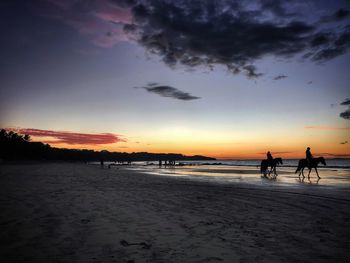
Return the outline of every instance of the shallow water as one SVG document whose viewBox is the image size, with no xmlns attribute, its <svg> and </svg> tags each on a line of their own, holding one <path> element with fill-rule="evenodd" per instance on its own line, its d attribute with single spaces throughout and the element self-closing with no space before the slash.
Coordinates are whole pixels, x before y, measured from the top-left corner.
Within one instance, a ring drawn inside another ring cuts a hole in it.
<svg viewBox="0 0 350 263">
<path fill-rule="evenodd" d="M 248 166 L 209 165 L 184 166 L 168 167 L 159 168 L 158 166 L 150 165 L 135 165 L 127 169 L 140 170 L 147 173 L 163 176 L 170 176 L 185 177 L 192 180 L 196 180 L 219 183 L 245 183 L 257 185 L 270 185 L 296 187 L 308 186 L 327 187 L 350 187 L 350 169 L 344 168 L 318 168 L 321 179 L 318 179 L 314 170 L 313 169 L 310 175 L 310 180 L 307 176 L 308 172 L 306 168 L 304 172 L 305 176 L 304 179 L 295 174 L 295 167 L 277 167 L 278 176 L 276 178 L 272 177 L 262 177 L 258 167 Z"/>
</svg>

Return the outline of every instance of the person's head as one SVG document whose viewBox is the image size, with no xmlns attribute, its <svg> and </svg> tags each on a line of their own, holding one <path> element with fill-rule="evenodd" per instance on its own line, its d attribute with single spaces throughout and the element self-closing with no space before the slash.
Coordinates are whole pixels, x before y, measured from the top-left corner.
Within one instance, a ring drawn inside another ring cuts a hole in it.
<svg viewBox="0 0 350 263">
<path fill-rule="evenodd" d="M 310 150 L 312 148 L 308 147 L 307 146 L 307 150 Z"/>
<path fill-rule="evenodd" d="M 267 154 L 270 154 L 270 151 L 268 151 Z"/>
</svg>

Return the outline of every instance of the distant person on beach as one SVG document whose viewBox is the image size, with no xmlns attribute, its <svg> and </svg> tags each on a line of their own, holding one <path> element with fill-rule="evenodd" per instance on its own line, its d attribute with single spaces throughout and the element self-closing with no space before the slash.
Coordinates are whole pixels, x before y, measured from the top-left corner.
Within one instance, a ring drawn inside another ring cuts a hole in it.
<svg viewBox="0 0 350 263">
<path fill-rule="evenodd" d="M 273 159 L 273 157 L 271 153 L 270 152 L 269 150 L 267 153 L 267 159 L 270 164 Z"/>
<path fill-rule="evenodd" d="M 308 165 L 310 165 L 311 161 L 313 158 L 312 154 L 311 153 L 311 148 L 309 147 L 307 147 L 306 154 L 306 160 L 308 161 Z"/>
</svg>

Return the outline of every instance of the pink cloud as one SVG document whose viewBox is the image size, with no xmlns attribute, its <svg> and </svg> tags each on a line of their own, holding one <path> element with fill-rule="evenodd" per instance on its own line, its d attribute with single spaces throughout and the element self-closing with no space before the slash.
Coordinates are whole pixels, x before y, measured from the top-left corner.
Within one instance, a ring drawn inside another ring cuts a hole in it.
<svg viewBox="0 0 350 263">
<path fill-rule="evenodd" d="M 60 131 L 46 130 L 27 128 L 9 128 L 5 130 L 11 130 L 21 134 L 25 134 L 29 135 L 33 137 L 47 137 L 51 139 L 47 140 L 40 140 L 46 143 L 50 143 L 57 144 L 61 143 L 70 144 L 90 145 L 107 144 L 111 144 L 119 142 L 125 142 L 126 140 L 119 135 L 110 133 L 80 133 L 65 131 Z"/>
<path fill-rule="evenodd" d="M 350 127 L 340 127 L 324 126 L 306 126 L 303 128 L 308 129 L 326 130 L 350 130 Z"/>
<path fill-rule="evenodd" d="M 117 23 L 129 23 L 132 21 L 132 17 L 130 11 L 126 9 L 117 8 L 109 9 L 102 10 L 96 13 L 96 16 L 101 19 L 108 22 Z"/>
<path fill-rule="evenodd" d="M 81 35 L 86 37 L 91 43 L 101 48 L 111 48 L 118 43 L 129 40 L 123 30 L 123 24 L 131 23 L 132 19 L 132 16 L 129 9 L 121 8 L 110 1 L 106 0 L 75 1 L 67 0 L 44 0 L 46 5 L 40 9 L 37 10 L 41 15 L 51 19 L 58 20 L 78 31 Z"/>
</svg>

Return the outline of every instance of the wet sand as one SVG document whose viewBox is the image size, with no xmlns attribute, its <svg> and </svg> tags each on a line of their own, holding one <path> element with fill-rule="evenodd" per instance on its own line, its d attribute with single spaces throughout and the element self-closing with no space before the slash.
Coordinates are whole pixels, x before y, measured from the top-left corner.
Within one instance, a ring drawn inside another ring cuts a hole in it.
<svg viewBox="0 0 350 263">
<path fill-rule="evenodd" d="M 305 184 L 301 187 L 274 184 L 273 180 L 263 184 L 251 184 L 242 182 L 220 183 L 195 180 L 184 177 L 151 175 L 138 171 L 114 167 L 110 169 L 92 165 L 61 163 L 45 164 L 1 164 L 0 169 L 0 239 L 1 245 L 0 262 L 348 262 L 350 255 L 350 189 L 346 187 L 317 187 Z"/>
</svg>

